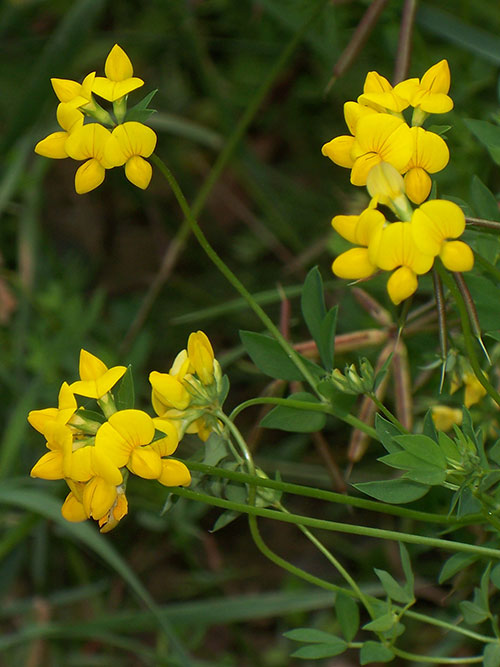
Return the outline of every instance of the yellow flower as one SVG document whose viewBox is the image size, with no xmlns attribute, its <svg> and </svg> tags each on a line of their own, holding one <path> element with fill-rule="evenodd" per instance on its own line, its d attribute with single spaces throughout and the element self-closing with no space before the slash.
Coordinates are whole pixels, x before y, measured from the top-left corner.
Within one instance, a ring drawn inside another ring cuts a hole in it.
<svg viewBox="0 0 500 667">
<path fill-rule="evenodd" d="M 379 112 L 383 112 L 387 110 L 399 113 L 409 106 L 409 102 L 398 95 L 393 88 L 387 79 L 373 70 L 367 74 L 364 85 L 363 94 L 359 96 L 357 101 L 361 104 L 368 106 Z"/>
<path fill-rule="evenodd" d="M 349 241 L 360 246 L 346 251 L 338 256 L 332 264 L 332 270 L 335 275 L 344 279 L 355 280 L 369 277 L 377 270 L 377 266 L 371 260 L 368 253 L 368 246 L 375 232 L 383 227 L 385 223 L 385 218 L 381 212 L 375 209 L 368 208 L 358 216 L 335 216 L 332 220 L 332 225 L 336 231 Z"/>
<path fill-rule="evenodd" d="M 97 432 L 95 442 L 95 449 L 102 453 L 112 461 L 114 465 L 120 468 L 126 466 L 135 474 L 147 479 L 156 479 L 160 476 L 162 469 L 161 457 L 150 444 L 154 438 L 155 428 L 152 418 L 146 413 L 139 410 L 129 409 L 119 411 L 110 416 L 107 422 L 103 424 Z"/>
<path fill-rule="evenodd" d="M 127 513 L 128 511 L 128 502 L 125 493 L 119 489 L 113 504 L 110 508 L 107 513 L 102 516 L 98 521 L 101 533 L 106 533 L 112 530 Z"/>
<path fill-rule="evenodd" d="M 467 409 L 474 404 L 479 402 L 483 396 L 485 396 L 487 392 L 474 373 L 472 371 L 464 373 L 463 380 L 465 387 L 464 405 Z"/>
<path fill-rule="evenodd" d="M 386 162 L 381 162 L 375 166 L 368 172 L 366 187 L 374 202 L 388 206 L 397 216 L 401 221 L 407 221 L 411 219 L 413 211 L 405 194 L 405 186 L 403 178 L 399 172 L 390 164 Z"/>
<path fill-rule="evenodd" d="M 125 164 L 125 173 L 128 180 L 141 189 L 147 189 L 152 176 L 152 166 L 143 158 L 151 156 L 155 148 L 157 139 L 155 131 L 140 122 L 130 121 L 119 125 L 111 132 L 116 141 L 116 145 L 112 143 L 108 144 L 108 160 L 118 166 Z M 118 146 L 120 153 L 116 150 Z"/>
<path fill-rule="evenodd" d="M 426 71 L 421 80 L 414 78 L 406 80 L 396 85 L 394 89 L 395 94 L 408 101 L 410 105 L 426 113 L 445 113 L 449 111 L 453 108 L 453 100 L 447 95 L 450 87 L 450 72 L 447 60 L 442 60 Z"/>
<path fill-rule="evenodd" d="M 123 49 L 117 44 L 115 44 L 108 55 L 105 64 L 105 77 L 96 77 L 93 84 L 92 90 L 101 97 L 111 102 L 118 100 L 144 84 L 144 81 L 139 78 L 133 76 L 133 67 L 129 58 Z"/>
<path fill-rule="evenodd" d="M 354 143 L 354 137 L 359 120 L 368 115 L 378 114 L 375 110 L 371 108 L 352 101 L 349 101 L 344 104 L 344 115 L 346 123 L 352 136 L 344 135 L 336 137 L 322 146 L 322 154 L 330 158 L 336 164 L 350 169 L 353 165 L 353 160 L 351 156 L 351 150 Z"/>
<path fill-rule="evenodd" d="M 70 428 L 64 424 L 54 422 L 47 437 L 47 441 L 46 446 L 50 451 L 42 456 L 33 467 L 30 473 L 31 476 L 49 480 L 53 480 L 62 479 L 68 476 L 68 470 L 71 465 L 71 460 L 73 444 L 73 434 Z"/>
<path fill-rule="evenodd" d="M 443 405 L 436 405 L 431 408 L 432 419 L 436 428 L 441 431 L 445 431 L 450 430 L 453 426 L 455 424 L 459 426 L 462 422 L 463 415 L 461 410 L 457 408 L 453 408 Z"/>
<path fill-rule="evenodd" d="M 48 408 L 40 410 L 33 410 L 28 413 L 28 421 L 32 427 L 47 437 L 55 424 L 67 424 L 77 409 L 77 403 L 75 398 L 73 392 L 67 382 L 63 382 L 59 391 L 58 404 L 58 408 Z"/>
<path fill-rule="evenodd" d="M 172 367 L 168 373 L 163 373 L 156 371 L 152 371 L 149 376 L 149 380 L 152 386 L 152 401 L 153 407 L 157 415 L 161 417 L 168 409 L 184 410 L 188 407 L 191 401 L 191 396 L 185 387 L 182 381 L 187 374 L 191 372 L 192 366 L 186 350 L 182 350 L 177 356 Z"/>
<path fill-rule="evenodd" d="M 474 256 L 469 246 L 463 242 L 454 240 L 462 234 L 465 228 L 465 217 L 459 206 L 452 202 L 445 200 L 431 200 L 423 204 L 414 211 L 411 224 L 415 244 L 421 252 L 434 256 L 439 255 L 445 267 L 451 271 L 467 271 L 472 269 L 474 262 Z"/>
<path fill-rule="evenodd" d="M 158 480 L 162 485 L 169 486 L 185 486 L 190 484 L 191 480 L 191 476 L 188 468 L 182 462 L 171 459 L 162 459 L 162 470 Z"/>
<path fill-rule="evenodd" d="M 112 151 L 108 144 L 113 145 L 116 140 L 112 136 L 111 132 L 99 123 L 90 123 L 78 128 L 70 133 L 65 143 L 65 149 L 69 157 L 78 160 L 85 160 L 84 164 L 79 167 L 75 175 L 75 189 L 78 194 L 84 194 L 96 188 L 103 182 L 105 175 L 105 170 L 118 166 L 114 161 L 110 160 L 108 156 L 116 156 L 118 149 Z"/>
<path fill-rule="evenodd" d="M 81 380 L 71 383 L 70 388 L 73 393 L 90 398 L 98 399 L 104 396 L 120 379 L 127 370 L 125 366 L 116 366 L 109 369 L 100 359 L 83 349 L 80 353 L 79 372 Z"/>
<path fill-rule="evenodd" d="M 58 122 L 62 129 L 62 131 L 52 133 L 37 143 L 34 150 L 38 154 L 53 159 L 64 159 L 69 157 L 66 148 L 66 141 L 72 132 L 83 126 L 84 118 L 82 113 L 76 108 L 70 104 L 66 103 L 59 103 L 56 114 Z"/>
<path fill-rule="evenodd" d="M 95 71 L 86 76 L 81 85 L 75 81 L 64 79 L 52 78 L 51 81 L 54 91 L 60 102 L 67 104 L 76 109 L 85 105 L 91 101 L 92 97 L 91 93 L 95 78 Z"/>
<path fill-rule="evenodd" d="M 387 271 L 394 271 L 388 280 L 387 289 L 393 303 L 398 304 L 416 291 L 418 284 L 417 275 L 423 274 L 431 269 L 433 262 L 433 256 L 419 251 L 413 240 L 411 228 L 412 223 L 406 222 L 395 222 L 376 232 L 370 243 L 369 250 L 369 256 L 373 263 L 380 268 Z"/>
<path fill-rule="evenodd" d="M 204 332 L 199 330 L 190 334 L 187 347 L 187 352 L 190 362 L 194 368 L 195 372 L 203 384 L 208 385 L 213 383 L 214 379 L 214 354 L 212 346 L 208 338 Z"/>
<path fill-rule="evenodd" d="M 433 183 L 427 173 L 435 173 L 440 171 L 448 164 L 449 158 L 449 151 L 446 142 L 438 135 L 432 132 L 427 131 L 420 127 L 412 127 L 410 130 L 412 134 L 414 145 L 412 156 L 408 165 L 408 170 L 404 178 L 404 183 L 408 197 L 416 204 L 421 204 L 429 195 Z"/>
</svg>

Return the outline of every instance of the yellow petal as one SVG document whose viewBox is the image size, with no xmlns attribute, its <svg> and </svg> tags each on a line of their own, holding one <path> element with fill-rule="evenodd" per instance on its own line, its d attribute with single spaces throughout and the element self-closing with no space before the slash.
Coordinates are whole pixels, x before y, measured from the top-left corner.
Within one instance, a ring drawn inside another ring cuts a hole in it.
<svg viewBox="0 0 500 667">
<path fill-rule="evenodd" d="M 171 455 L 177 448 L 179 440 L 179 434 L 177 428 L 174 423 L 166 419 L 154 418 L 153 420 L 155 429 L 165 434 L 165 437 L 158 439 L 151 443 L 151 447 L 162 457 Z"/>
<path fill-rule="evenodd" d="M 122 81 L 133 76 L 133 67 L 129 58 L 123 49 L 117 44 L 115 44 L 109 53 L 105 62 L 105 73 L 107 78 L 113 81 Z"/>
<path fill-rule="evenodd" d="M 80 94 L 81 88 L 81 84 L 75 81 L 56 78 L 51 78 L 51 82 L 56 95 L 61 102 L 67 103 L 71 101 Z"/>
<path fill-rule="evenodd" d="M 428 198 L 432 185 L 431 179 L 425 170 L 419 167 L 413 167 L 404 175 L 404 182 L 406 193 L 411 201 L 416 204 L 420 204 Z"/>
<path fill-rule="evenodd" d="M 432 93 L 448 93 L 450 86 L 450 72 L 447 60 L 443 59 L 427 70 L 423 76 L 420 83 L 421 87 Z"/>
<path fill-rule="evenodd" d="M 474 263 L 474 256 L 470 247 L 465 243 L 461 241 L 448 241 L 443 244 L 442 249 L 440 253 L 440 257 L 444 265 L 448 270 L 456 272 L 462 272 L 472 270 Z"/>
<path fill-rule="evenodd" d="M 101 448 L 94 447 L 89 447 L 90 451 L 91 449 L 92 457 L 91 461 L 93 474 L 100 477 L 110 484 L 117 486 L 123 482 L 123 476 L 118 466 L 103 452 Z"/>
<path fill-rule="evenodd" d="M 212 383 L 214 379 L 213 366 L 214 358 L 214 354 L 212 346 L 208 338 L 204 332 L 199 330 L 190 334 L 188 341 L 187 349 L 188 355 L 196 373 L 204 385 L 208 385 Z"/>
<path fill-rule="evenodd" d="M 135 155 L 139 155 L 143 157 L 149 157 L 153 152 L 156 145 L 157 137 L 154 131 L 149 127 L 139 122 L 131 121 L 118 125 L 113 131 L 113 135 L 118 141 L 126 157 L 128 158 Z"/>
<path fill-rule="evenodd" d="M 157 393 L 158 397 L 162 403 L 169 407 L 173 407 L 179 410 L 183 410 L 187 408 L 191 401 L 191 397 L 180 381 L 168 374 L 154 371 L 150 373 L 149 379 L 151 384 Z"/>
<path fill-rule="evenodd" d="M 465 217 L 460 207 L 451 201 L 443 200 L 432 200 L 424 203 L 414 211 L 411 222 L 414 241 L 421 252 L 436 255 L 440 253 L 443 241 L 459 237 L 465 229 Z"/>
<path fill-rule="evenodd" d="M 342 167 L 351 168 L 353 165 L 353 160 L 351 156 L 351 151 L 354 141 L 354 137 L 345 135 L 335 138 L 322 146 L 322 154 L 328 157 L 336 164 Z"/>
<path fill-rule="evenodd" d="M 99 520 L 100 532 L 102 533 L 106 533 L 113 529 L 118 523 L 128 512 L 128 502 L 125 493 L 119 492 L 116 499 L 109 512 Z"/>
<path fill-rule="evenodd" d="M 110 131 L 102 125 L 98 123 L 90 123 L 78 128 L 69 135 L 66 144 L 66 151 L 71 158 L 78 160 L 83 160 L 89 158 L 94 158 L 100 161 L 104 159 L 106 145 L 111 135 Z"/>
<path fill-rule="evenodd" d="M 95 477 L 85 485 L 83 492 L 83 506 L 87 516 L 98 520 L 108 513 L 117 496 L 117 491 L 116 486 L 111 485 L 101 478 Z"/>
<path fill-rule="evenodd" d="M 85 194 L 95 189 L 104 181 L 105 175 L 105 169 L 96 158 L 91 158 L 79 167 L 75 175 L 75 189 L 78 194 Z"/>
<path fill-rule="evenodd" d="M 187 349 L 182 349 L 177 355 L 169 371 L 169 374 L 176 377 L 177 379 L 182 380 L 186 374 L 191 373 L 194 371 L 186 350 Z"/>
<path fill-rule="evenodd" d="M 96 77 L 92 87 L 93 92 L 108 101 L 113 102 L 128 94 L 134 90 L 144 85 L 144 81 L 140 78 L 134 77 L 118 82 L 112 81 L 104 77 Z"/>
<path fill-rule="evenodd" d="M 84 119 L 83 113 L 70 104 L 60 103 L 57 108 L 57 112 L 56 114 L 59 125 L 68 133 L 75 130 L 83 125 Z"/>
<path fill-rule="evenodd" d="M 349 101 L 344 104 L 344 115 L 346 123 L 352 135 L 356 134 L 357 123 L 361 117 L 378 112 L 375 109 L 358 103 L 358 102 Z"/>
<path fill-rule="evenodd" d="M 381 212 L 375 209 L 368 208 L 362 212 L 358 219 L 355 232 L 355 243 L 362 246 L 368 247 L 375 233 L 385 225 L 385 217 Z"/>
<path fill-rule="evenodd" d="M 62 451 L 50 451 L 42 456 L 33 467 L 30 473 L 31 477 L 36 477 L 48 480 L 64 479 L 63 464 L 63 455 Z"/>
<path fill-rule="evenodd" d="M 63 159 L 68 157 L 65 146 L 68 135 L 67 131 L 59 131 L 49 135 L 37 143 L 34 150 L 39 155 L 53 159 Z"/>
<path fill-rule="evenodd" d="M 410 296 L 415 292 L 418 286 L 418 281 L 415 273 L 408 266 L 403 266 L 392 273 L 387 283 L 387 291 L 393 303 L 397 305 Z"/>
<path fill-rule="evenodd" d="M 45 434 L 45 431 L 47 424 L 56 420 L 58 413 L 58 408 L 47 408 L 40 410 L 33 410 L 29 412 L 28 417 L 28 421 L 32 427 L 36 429 L 39 433 Z"/>
<path fill-rule="evenodd" d="M 92 455 L 95 448 L 89 445 L 78 449 L 65 459 L 64 466 L 65 477 L 80 482 L 88 482 L 94 475 L 92 463 Z"/>
<path fill-rule="evenodd" d="M 109 368 L 98 357 L 81 348 L 79 360 L 79 374 L 81 380 L 96 380 L 102 376 Z"/>
<path fill-rule="evenodd" d="M 191 476 L 189 470 L 182 462 L 170 459 L 162 461 L 162 470 L 158 480 L 162 484 L 166 486 L 174 486 L 189 485 L 191 481 Z"/>
<path fill-rule="evenodd" d="M 113 427 L 108 421 L 101 425 L 96 434 L 95 441 L 95 449 L 100 452 L 112 462 L 116 467 L 120 468 L 124 466 L 128 463 L 133 446 L 127 439 L 116 430 Z"/>
<path fill-rule="evenodd" d="M 372 275 L 376 270 L 376 266 L 370 262 L 367 248 L 353 248 L 338 256 L 332 264 L 332 270 L 334 274 L 341 278 L 348 279 L 357 279 L 366 278 Z"/>
<path fill-rule="evenodd" d="M 433 256 L 429 254 L 425 254 L 419 251 L 414 242 L 412 234 L 412 223 L 404 222 L 396 222 L 389 225 L 374 235 L 373 241 L 370 245 L 369 251 L 371 260 L 380 268 L 384 270 L 391 271 L 400 266 L 410 267 L 413 272 L 421 274 L 427 272 L 432 267 L 433 261 Z"/>
<path fill-rule="evenodd" d="M 130 409 L 118 411 L 109 417 L 108 422 L 113 428 L 122 437 L 133 447 L 149 444 L 153 440 L 155 429 L 152 418 L 146 413 L 140 410 Z"/>
<path fill-rule="evenodd" d="M 462 410 L 442 405 L 436 405 L 431 408 L 431 413 L 432 419 L 437 430 L 442 431 L 451 430 L 454 424 L 460 426 L 463 418 Z"/>
<path fill-rule="evenodd" d="M 448 164 L 449 158 L 449 150 L 445 141 L 438 135 L 432 132 L 427 131 L 420 127 L 411 127 L 410 131 L 412 135 L 413 143 L 413 152 L 409 164 L 410 167 L 420 167 L 431 173 L 435 173 L 440 171 Z"/>
<path fill-rule="evenodd" d="M 420 101 L 419 105 L 422 110 L 428 113 L 446 113 L 452 110 L 454 105 L 452 99 L 448 95 L 442 94 L 425 94 Z"/>
<path fill-rule="evenodd" d="M 125 165 L 125 173 L 128 180 L 133 184 L 143 190 L 147 188 L 152 178 L 152 168 L 149 162 L 148 162 L 139 156 L 133 156 L 128 159 Z"/>
<path fill-rule="evenodd" d="M 356 243 L 356 228 L 359 217 L 358 215 L 337 215 L 331 220 L 332 227 L 345 239 L 352 243 Z"/>
<path fill-rule="evenodd" d="M 371 197 L 377 197 L 379 202 L 384 203 L 395 200 L 403 194 L 405 190 L 403 178 L 397 169 L 387 162 L 382 162 L 373 167 L 368 174 L 366 186 Z"/>
<path fill-rule="evenodd" d="M 160 476 L 162 469 L 162 463 L 159 454 L 151 446 L 135 447 L 131 454 L 129 462 L 127 467 L 136 475 L 146 479 L 156 479 Z"/>
<path fill-rule="evenodd" d="M 83 521 L 87 519 L 87 515 L 84 508 L 82 503 L 74 496 L 73 492 L 70 492 L 66 498 L 62 506 L 61 511 L 63 517 L 67 520 L 71 522 L 79 522 Z"/>
<path fill-rule="evenodd" d="M 357 157 L 352 167 L 350 180 L 353 185 L 359 186 L 366 185 L 368 175 L 371 169 L 380 163 L 382 159 L 378 153 L 374 152 L 366 152 Z"/>
</svg>

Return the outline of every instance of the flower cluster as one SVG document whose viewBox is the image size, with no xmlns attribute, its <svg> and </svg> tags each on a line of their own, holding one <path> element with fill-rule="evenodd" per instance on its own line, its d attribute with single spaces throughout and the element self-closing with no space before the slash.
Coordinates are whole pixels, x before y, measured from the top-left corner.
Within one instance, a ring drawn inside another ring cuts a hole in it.
<svg viewBox="0 0 500 667">
<path fill-rule="evenodd" d="M 71 158 L 83 162 L 75 174 L 75 189 L 78 194 L 84 194 L 98 187 L 104 180 L 106 170 L 124 165 L 127 179 L 142 190 L 148 187 L 152 174 L 152 166 L 144 158 L 149 158 L 155 149 L 157 137 L 153 130 L 136 119 L 146 118 L 150 111 L 142 104 L 137 105 L 133 114 L 127 114 L 127 95 L 144 84 L 143 80 L 133 76 L 133 66 L 127 55 L 119 45 L 115 44 L 105 61 L 105 77 L 96 76 L 95 72 L 88 74 L 81 84 L 71 80 L 52 78 L 51 82 L 59 102 L 56 115 L 61 130 L 50 134 L 35 145 L 35 152 L 43 156 L 55 159 Z M 105 109 L 95 100 L 94 94 L 112 104 L 112 112 Z"/>
<path fill-rule="evenodd" d="M 465 229 L 465 218 L 461 208 L 448 200 L 428 199 L 433 184 L 429 175 L 442 170 L 448 163 L 450 153 L 442 136 L 421 127 L 430 113 L 445 113 L 453 109 L 453 102 L 449 96 L 450 74 L 447 62 L 443 60 L 429 69 L 420 80 L 415 77 L 393 86 L 377 72 L 367 73 L 363 93 L 356 102 L 347 102 L 344 107 L 345 119 L 351 134 L 337 137 L 324 145 L 321 151 L 336 164 L 351 169 L 351 182 L 355 185 L 366 186 L 372 199 L 368 208 L 359 215 L 338 215 L 333 218 L 332 225 L 339 234 L 356 246 L 337 257 L 331 268 L 337 276 L 348 279 L 361 279 L 370 277 L 378 270 L 391 271 L 387 287 L 391 300 L 397 305 L 417 290 L 418 276 L 429 272 L 437 255 L 448 270 L 462 272 L 472 269 L 474 258 L 470 247 L 458 239 Z M 390 223 L 378 208 L 379 204 L 388 207 L 398 219 Z M 411 126 L 406 122 L 402 112 L 413 106 Z M 409 200 L 419 206 L 414 210 Z"/>
<path fill-rule="evenodd" d="M 188 485 L 192 479 L 185 463 L 171 458 L 185 432 L 197 432 L 204 441 L 212 430 L 219 428 L 218 420 L 210 414 L 220 408 L 225 390 L 220 368 L 208 339 L 202 331 L 190 334 L 187 350 L 180 352 L 169 374 L 152 372 L 153 405 L 158 417 L 152 417 L 144 411 L 123 405 L 122 387 L 115 398 L 112 390 L 128 371 L 125 366 L 107 367 L 100 359 L 83 349 L 80 354 L 80 379 L 70 384 L 63 382 L 59 394 L 58 407 L 30 411 L 28 422 L 45 437 L 48 450 L 31 469 L 31 476 L 51 480 L 65 479 L 70 490 L 62 507 L 62 514 L 67 520 L 76 522 L 91 518 L 97 520 L 102 532 L 109 532 L 127 512 L 126 484 L 130 473 L 146 479 L 156 480 L 166 486 Z M 96 400 L 103 414 L 79 407 L 76 395 Z"/>
</svg>

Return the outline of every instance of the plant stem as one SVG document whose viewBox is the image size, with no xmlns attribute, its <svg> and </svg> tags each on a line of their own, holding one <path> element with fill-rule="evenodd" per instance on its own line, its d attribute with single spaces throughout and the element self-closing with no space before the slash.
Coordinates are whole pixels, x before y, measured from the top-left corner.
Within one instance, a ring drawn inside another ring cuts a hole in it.
<svg viewBox="0 0 500 667">
<path fill-rule="evenodd" d="M 192 471 L 202 472 L 207 474 L 225 478 L 253 486 L 273 489 L 292 494 L 350 506 L 376 512 L 383 513 L 423 522 L 450 525 L 458 527 L 471 524 L 476 525 L 485 519 L 480 513 L 470 515 L 459 520 L 447 515 L 442 515 L 414 510 L 377 501 L 360 498 L 334 492 L 257 476 L 216 467 L 193 461 L 183 460 L 182 462 Z"/>
<path fill-rule="evenodd" d="M 480 383 L 486 390 L 492 399 L 500 406 L 500 394 L 490 382 L 484 374 L 480 366 L 474 347 L 474 338 L 471 331 L 467 309 L 460 291 L 446 270 L 440 264 L 436 262 L 436 268 L 441 278 L 452 294 L 458 309 L 460 318 L 465 345 L 469 361 L 476 377 Z"/>
<path fill-rule="evenodd" d="M 171 171 L 157 155 L 153 154 L 150 159 L 160 171 L 169 184 L 185 217 L 189 222 L 192 231 L 201 246 L 209 258 L 234 288 L 238 291 L 269 331 L 276 339 L 287 355 L 296 366 L 316 394 L 320 396 L 316 388 L 316 383 L 313 377 L 302 361 L 298 354 L 282 335 L 280 331 L 242 283 L 220 257 L 210 244 L 193 215 L 186 199 L 177 181 Z"/>
<path fill-rule="evenodd" d="M 457 542 L 389 530 L 318 519 L 290 513 L 286 514 L 278 511 L 230 501 L 180 487 L 170 487 L 170 492 L 180 496 L 226 509 L 257 516 L 273 519 L 284 522 L 337 532 L 359 535 L 381 539 L 422 545 L 431 548 L 436 548 L 448 551 L 467 553 L 486 558 L 500 560 L 500 550 L 461 542 Z"/>
</svg>

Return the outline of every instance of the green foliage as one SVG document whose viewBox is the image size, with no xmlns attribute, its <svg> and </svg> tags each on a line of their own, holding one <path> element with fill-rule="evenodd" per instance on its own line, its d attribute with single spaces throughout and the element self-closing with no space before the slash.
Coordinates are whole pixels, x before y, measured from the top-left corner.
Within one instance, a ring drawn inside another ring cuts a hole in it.
<svg viewBox="0 0 500 667">
<path fill-rule="evenodd" d="M 323 282 L 318 268 L 314 267 L 309 272 L 304 283 L 301 301 L 301 306 L 304 319 L 311 334 L 318 348 L 319 353 L 324 366 L 327 371 L 332 371 L 334 362 L 334 345 L 338 307 L 331 308 L 327 313 L 324 300 Z"/>
<path fill-rule="evenodd" d="M 274 428 L 292 432 L 308 433 L 322 430 L 326 422 L 326 415 L 319 412 L 315 412 L 302 408 L 289 407 L 285 405 L 280 405 L 276 407 L 262 419 L 261 426 L 268 428 Z M 291 395 L 286 399 L 291 403 L 298 401 L 320 405 L 320 403 L 316 397 L 309 393 L 305 392 L 299 392 Z"/>
</svg>

